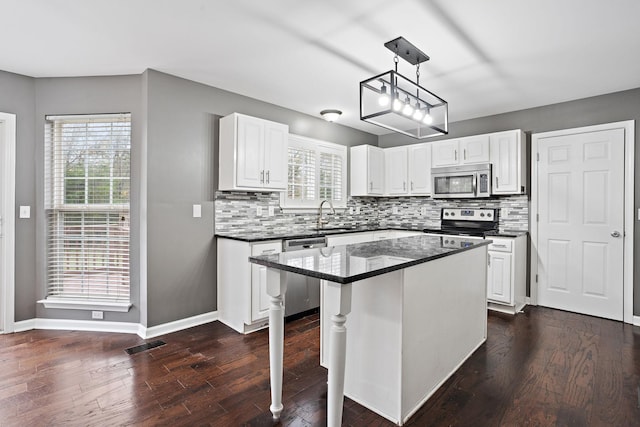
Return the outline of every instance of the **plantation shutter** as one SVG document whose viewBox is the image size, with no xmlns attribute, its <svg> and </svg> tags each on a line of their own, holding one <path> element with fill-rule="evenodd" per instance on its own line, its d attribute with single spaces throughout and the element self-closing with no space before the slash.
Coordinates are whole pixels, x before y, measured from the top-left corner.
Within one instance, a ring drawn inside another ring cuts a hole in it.
<svg viewBox="0 0 640 427">
<path fill-rule="evenodd" d="M 128 302 L 130 295 L 130 264 L 129 260 L 131 120 L 130 114 L 104 114 L 106 115 L 46 116 L 45 141 L 45 204 L 47 224 L 47 296 L 52 298 Z"/>
<path fill-rule="evenodd" d="M 298 146 L 288 146 L 288 175 L 287 198 L 295 201 L 301 204 L 310 203 L 314 203 L 316 199 L 316 155 L 315 150 Z"/>
</svg>

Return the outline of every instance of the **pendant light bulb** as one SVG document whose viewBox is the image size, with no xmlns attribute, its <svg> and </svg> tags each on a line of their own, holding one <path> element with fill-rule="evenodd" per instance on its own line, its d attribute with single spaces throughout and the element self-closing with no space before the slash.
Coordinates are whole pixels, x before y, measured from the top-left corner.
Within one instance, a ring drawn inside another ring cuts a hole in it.
<svg viewBox="0 0 640 427">
<path fill-rule="evenodd" d="M 424 114 L 421 108 L 421 106 L 419 102 L 416 102 L 415 109 L 415 111 L 413 115 L 413 119 L 417 121 L 421 121 L 423 117 Z"/>
<path fill-rule="evenodd" d="M 433 122 L 433 117 L 427 112 L 422 120 L 424 124 L 431 125 Z"/>
<path fill-rule="evenodd" d="M 378 97 L 378 102 L 380 106 L 385 106 L 389 105 L 390 101 L 390 97 L 388 93 L 387 92 L 387 87 L 383 84 L 381 88 L 381 93 L 379 99 Z"/>
<path fill-rule="evenodd" d="M 413 113 L 413 108 L 411 105 L 409 97 L 407 95 L 406 99 L 405 104 L 403 108 L 402 113 L 407 116 L 411 116 Z"/>
<path fill-rule="evenodd" d="M 398 111 L 402 110 L 403 104 L 400 100 L 397 94 L 395 95 L 393 102 L 393 109 L 394 111 Z"/>
</svg>

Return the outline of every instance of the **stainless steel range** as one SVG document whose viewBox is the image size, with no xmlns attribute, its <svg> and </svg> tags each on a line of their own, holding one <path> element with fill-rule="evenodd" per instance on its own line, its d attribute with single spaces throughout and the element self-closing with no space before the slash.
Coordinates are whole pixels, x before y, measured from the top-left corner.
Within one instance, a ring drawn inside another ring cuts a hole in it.
<svg viewBox="0 0 640 427">
<path fill-rule="evenodd" d="M 499 209 L 452 208 L 443 208 L 441 212 L 441 228 L 437 229 L 433 228 L 429 228 L 422 230 L 426 233 L 431 233 L 445 235 L 442 242 L 448 247 L 463 247 L 468 246 L 473 239 L 482 239 L 489 233 L 498 232 L 499 216 Z"/>
</svg>

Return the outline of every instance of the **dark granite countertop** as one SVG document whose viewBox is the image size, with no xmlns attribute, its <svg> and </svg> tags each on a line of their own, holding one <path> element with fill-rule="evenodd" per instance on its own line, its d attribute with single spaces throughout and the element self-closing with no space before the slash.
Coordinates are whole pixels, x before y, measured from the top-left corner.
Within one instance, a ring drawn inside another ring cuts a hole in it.
<svg viewBox="0 0 640 427">
<path fill-rule="evenodd" d="M 390 230 L 409 231 L 417 231 L 422 232 L 422 228 L 394 227 L 364 226 L 356 227 L 328 227 L 321 230 L 295 231 L 288 231 L 268 232 L 264 231 L 250 232 L 249 231 L 237 232 L 232 230 L 220 232 L 216 232 L 214 236 L 248 242 L 258 242 L 263 241 L 315 237 L 339 234 L 355 233 L 360 232 L 369 232 Z"/>
<path fill-rule="evenodd" d="M 443 237 L 422 235 L 418 236 L 314 249 L 259 256 L 253 256 L 249 258 L 250 262 L 273 268 L 301 274 L 344 284 L 383 274 L 490 244 L 492 240 L 479 240 L 465 243 L 465 247 L 446 247 L 443 243 Z"/>
</svg>

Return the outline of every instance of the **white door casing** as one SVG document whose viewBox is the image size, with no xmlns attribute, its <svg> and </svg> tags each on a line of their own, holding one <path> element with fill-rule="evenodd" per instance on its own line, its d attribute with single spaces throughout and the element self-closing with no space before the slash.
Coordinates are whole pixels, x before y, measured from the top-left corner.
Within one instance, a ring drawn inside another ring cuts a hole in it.
<svg viewBox="0 0 640 427">
<path fill-rule="evenodd" d="M 15 163 L 16 141 L 16 118 L 15 114 L 0 113 L 0 333 L 14 332 L 14 315 L 15 275 Z"/>
<path fill-rule="evenodd" d="M 531 293 L 532 303 L 631 323 L 633 319 L 633 154 L 633 121 L 532 135 L 532 213 L 531 218 L 532 246 L 532 282 Z"/>
</svg>

